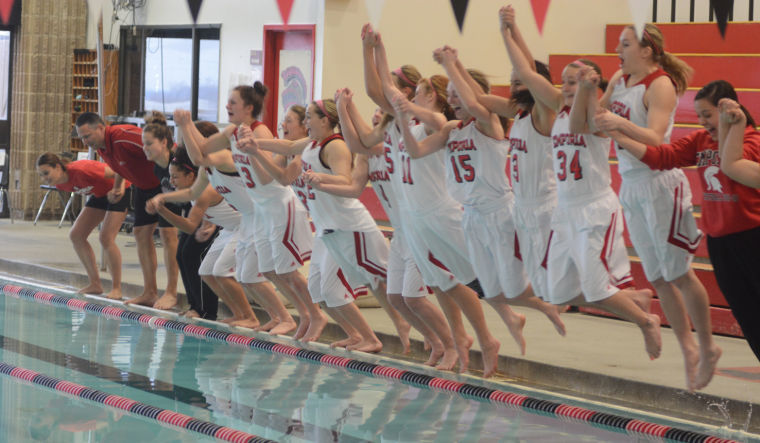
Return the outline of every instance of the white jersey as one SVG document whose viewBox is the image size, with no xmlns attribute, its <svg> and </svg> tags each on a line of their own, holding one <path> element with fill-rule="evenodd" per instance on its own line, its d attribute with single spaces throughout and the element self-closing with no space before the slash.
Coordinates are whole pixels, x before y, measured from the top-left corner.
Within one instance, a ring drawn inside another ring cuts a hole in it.
<svg viewBox="0 0 760 443">
<path fill-rule="evenodd" d="M 401 227 L 400 220 L 399 204 L 395 191 L 391 185 L 390 173 L 388 172 L 390 156 L 390 151 L 386 146 L 386 151 L 384 156 L 368 156 L 369 174 L 369 180 L 372 184 L 372 188 L 386 213 L 388 216 L 392 226 L 397 229 Z"/>
<path fill-rule="evenodd" d="M 506 140 L 496 140 L 484 134 L 476 128 L 475 119 L 465 122 L 460 122 L 458 127 L 451 131 L 446 146 L 446 183 L 449 194 L 457 201 L 465 206 L 479 209 L 495 208 L 495 202 L 500 207 L 504 206 L 506 197 L 511 191 L 506 174 L 506 167 L 508 152 L 508 144 Z"/>
<path fill-rule="evenodd" d="M 418 158 L 412 158 L 406 150 L 402 133 L 393 121 L 386 130 L 384 144 L 387 154 L 390 149 L 390 158 L 391 162 L 387 168 L 402 211 L 407 211 L 419 214 L 427 213 L 440 206 L 441 201 L 451 202 L 451 198 L 445 188 L 445 152 L 441 150 L 426 156 Z M 419 141 L 427 137 L 424 126 L 414 121 L 410 121 L 410 130 L 415 139 Z"/>
<path fill-rule="evenodd" d="M 215 168 L 211 167 L 206 167 L 207 176 L 210 183 L 232 208 L 242 214 L 248 215 L 254 213 L 254 209 L 253 202 L 246 191 L 246 187 L 238 172 L 232 173 L 222 172 Z"/>
<path fill-rule="evenodd" d="M 609 162 L 610 139 L 606 137 L 599 137 L 592 134 L 574 134 L 570 132 L 570 107 L 566 106 L 557 115 L 552 129 L 551 138 L 553 146 L 554 170 L 557 180 L 558 205 L 564 207 L 585 202 L 608 192 L 611 184 Z"/>
<path fill-rule="evenodd" d="M 514 121 L 509 134 L 510 153 L 510 166 L 512 187 L 517 205 L 526 202 L 537 202 L 552 199 L 556 193 L 556 184 L 552 164 L 552 142 L 551 137 L 544 136 L 535 129 L 530 112 L 521 112 Z"/>
<path fill-rule="evenodd" d="M 307 205 L 317 232 L 317 236 L 322 236 L 326 230 L 337 230 L 361 232 L 366 232 L 378 229 L 375 222 L 364 205 L 358 199 L 338 196 L 312 188 L 304 183 Z M 331 170 L 323 164 L 320 155 L 322 148 L 335 139 L 343 139 L 339 134 L 335 134 L 318 143 L 314 141 L 304 149 L 301 159 L 303 171 L 311 170 L 318 173 L 332 174 Z"/>
<path fill-rule="evenodd" d="M 208 207 L 204 214 L 204 218 L 210 222 L 227 230 L 232 230 L 237 229 L 240 224 L 241 218 L 241 214 L 228 204 L 226 200 L 223 199 L 215 205 Z"/>
<path fill-rule="evenodd" d="M 656 79 L 662 76 L 670 77 L 661 68 L 634 85 L 627 86 L 626 82 L 629 76 L 622 76 L 615 86 L 609 100 L 609 107 L 610 111 L 644 128 L 648 127 L 647 116 L 647 109 L 644 104 L 644 96 L 650 84 Z M 619 162 L 619 171 L 623 179 L 637 177 L 651 177 L 660 173 L 651 169 L 645 164 L 636 158 L 629 152 L 616 145 L 616 151 Z M 669 117 L 669 123 L 662 143 L 669 143 L 674 121 L 675 106 Z"/>
<path fill-rule="evenodd" d="M 237 146 L 237 127 L 229 138 L 234 163 L 236 168 L 240 174 L 248 193 L 257 204 L 266 204 L 269 200 L 280 202 L 287 201 L 290 193 L 289 189 L 273 179 L 268 183 L 262 183 L 251 164 L 251 160 L 247 154 L 239 150 Z M 263 123 L 256 121 L 251 126 L 252 131 L 258 126 Z"/>
</svg>

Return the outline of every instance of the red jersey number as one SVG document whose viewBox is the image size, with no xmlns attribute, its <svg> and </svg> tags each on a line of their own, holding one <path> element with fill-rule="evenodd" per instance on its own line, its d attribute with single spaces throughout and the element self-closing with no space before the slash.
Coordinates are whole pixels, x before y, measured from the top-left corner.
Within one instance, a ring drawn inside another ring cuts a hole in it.
<svg viewBox="0 0 760 443">
<path fill-rule="evenodd" d="M 244 167 L 240 169 L 243 174 L 243 180 L 247 188 L 255 188 L 255 183 L 253 179 L 251 171 L 247 168 Z"/>
<path fill-rule="evenodd" d="M 473 166 L 468 163 L 471 159 L 470 154 L 464 154 L 450 157 L 453 172 L 457 183 L 470 182 L 474 181 L 475 177 L 475 170 Z"/>
<path fill-rule="evenodd" d="M 403 155 L 401 159 L 402 169 L 402 183 L 413 185 L 414 183 L 412 176 L 411 167 L 411 157 L 407 156 L 408 155 Z"/>
<path fill-rule="evenodd" d="M 582 168 L 580 164 L 579 157 L 579 151 L 576 150 L 573 155 L 572 159 L 570 163 L 570 172 L 573 176 L 573 179 L 577 181 L 583 178 Z M 558 169 L 557 176 L 560 181 L 565 181 L 567 178 L 567 154 L 563 151 L 557 151 L 557 158 L 560 162 Z"/>
<path fill-rule="evenodd" d="M 511 160 L 512 180 L 515 182 L 519 182 L 518 158 L 517 154 L 513 154 L 511 158 Z"/>
</svg>

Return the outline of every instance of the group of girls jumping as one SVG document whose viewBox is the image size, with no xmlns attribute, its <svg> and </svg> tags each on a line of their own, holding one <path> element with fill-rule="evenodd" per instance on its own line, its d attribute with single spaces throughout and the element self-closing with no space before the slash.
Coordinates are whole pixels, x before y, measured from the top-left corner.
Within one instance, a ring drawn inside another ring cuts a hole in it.
<svg viewBox="0 0 760 443">
<path fill-rule="evenodd" d="M 539 309 L 563 337 L 567 332 L 559 314 L 569 305 L 592 305 L 638 325 L 651 360 L 661 355 L 660 317 L 649 312 L 653 292 L 635 288 L 623 235 L 625 218 L 633 245 L 683 353 L 688 390 L 702 389 L 710 382 L 722 352 L 712 338 L 708 293 L 692 269 L 693 254 L 702 237 L 693 213 L 690 185 L 679 167 L 697 165 L 703 190 L 702 223 L 717 281 L 754 353 L 760 358 L 760 329 L 751 316 L 760 310 L 757 248 L 760 244 L 760 134 L 728 81 L 712 81 L 697 93 L 694 104 L 702 129 L 672 143 L 670 139 L 678 97 L 686 90 L 692 69 L 664 49 L 662 32 L 648 24 L 638 39 L 633 27 L 624 27 L 619 40 L 620 69 L 606 83 L 597 64 L 579 58 L 563 68 L 561 88 L 554 87 L 547 66 L 534 60 L 516 22 L 511 5 L 499 10 L 500 28 L 512 71 L 510 99 L 492 95 L 485 75 L 462 65 L 456 50 L 445 45 L 432 53 L 447 75 L 423 76 L 410 64 L 391 71 L 382 38 L 369 24 L 362 27 L 365 90 L 378 107 L 370 123 L 364 120 L 353 101 L 354 92 L 347 87 L 309 105 L 289 107 L 281 124 L 283 139 L 277 139 L 259 119 L 268 89 L 260 82 L 232 90 L 226 107 L 230 124 L 220 132 L 208 122 L 193 123 L 187 110 L 173 113 L 185 144 L 172 151 L 165 121 L 151 121 L 143 131 L 145 157 L 165 168 L 175 191 L 156 194 L 145 203 L 147 213 L 160 215 L 183 232 L 180 249 L 191 248 L 191 240 L 208 250 L 196 274 L 233 311 L 232 324 L 317 341 L 330 316 L 347 335 L 332 345 L 377 353 L 383 346 L 354 302 L 357 296 L 371 291 L 394 323 L 406 351 L 411 326 L 420 331 L 431 351 L 427 364 L 442 369 L 467 369 L 473 338 L 465 330 L 462 314 L 469 321 L 481 348 L 485 378 L 496 372 L 500 344 L 488 330 L 479 296 L 497 312 L 524 355 L 524 315 L 512 311 L 514 305 Z M 113 275 L 113 298 L 118 298 L 120 255 L 112 242 L 124 215 L 114 171 L 101 163 L 84 160 L 65 165 L 48 153 L 39 158 L 38 171 L 50 184 L 93 194 L 70 235 L 91 279 L 90 289 L 103 291 L 86 236 L 105 217 L 101 236 Z M 358 197 L 370 182 L 394 229 L 390 245 Z M 612 190 L 609 154 L 613 146 L 622 180 L 619 196 Z M 192 316 L 217 302 L 189 292 Z M 256 301 L 271 318 L 262 326 L 250 308 L 247 297 Z M 168 209 L 168 203 L 193 202 L 185 218 Z M 275 287 L 299 312 L 296 324 L 275 292 Z M 310 259 L 308 280 L 298 271 Z M 180 264 L 183 275 L 192 265 Z"/>
</svg>

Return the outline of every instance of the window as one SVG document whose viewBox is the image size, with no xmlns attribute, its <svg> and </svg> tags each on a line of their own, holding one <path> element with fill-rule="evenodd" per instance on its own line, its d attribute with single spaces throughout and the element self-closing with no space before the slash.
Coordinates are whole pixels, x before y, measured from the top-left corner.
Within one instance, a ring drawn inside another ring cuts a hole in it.
<svg viewBox="0 0 760 443">
<path fill-rule="evenodd" d="M 10 45 L 10 31 L 4 30 L 0 30 L 0 120 L 8 120 L 9 89 L 10 58 L 11 60 Z"/>
<path fill-rule="evenodd" d="M 179 108 L 192 110 L 194 118 L 216 121 L 218 113 L 219 57 L 219 26 L 202 25 L 195 29 L 182 27 L 166 28 L 124 26 L 121 30 L 121 58 L 119 111 L 121 115 L 142 115 L 145 111 L 158 110 L 169 115 Z"/>
</svg>

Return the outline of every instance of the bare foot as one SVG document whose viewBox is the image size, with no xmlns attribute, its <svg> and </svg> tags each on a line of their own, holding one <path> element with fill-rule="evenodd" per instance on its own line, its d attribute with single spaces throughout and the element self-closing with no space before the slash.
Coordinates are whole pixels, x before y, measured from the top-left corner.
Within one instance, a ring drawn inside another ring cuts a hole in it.
<svg viewBox="0 0 760 443">
<path fill-rule="evenodd" d="M 566 330 L 565 325 L 561 318 L 560 319 L 560 314 L 565 312 L 568 308 L 554 305 L 550 305 L 548 309 L 543 312 L 553 324 L 556 330 L 563 338 L 566 334 Z"/>
<path fill-rule="evenodd" d="M 526 342 L 523 335 L 523 331 L 526 321 L 525 315 L 515 313 L 513 317 L 517 318 L 517 321 L 507 323 L 508 329 L 513 338 L 520 348 L 521 355 L 525 355 L 526 349 Z"/>
<path fill-rule="evenodd" d="M 463 373 L 467 371 L 469 366 L 469 351 L 473 343 L 473 338 L 468 335 L 460 339 L 460 338 L 455 337 L 455 342 L 456 350 L 459 362 L 459 372 Z"/>
<path fill-rule="evenodd" d="M 381 351 L 383 346 L 381 342 L 375 337 L 371 337 L 373 338 L 362 340 L 355 344 L 350 345 L 346 347 L 347 350 L 358 351 L 372 353 L 376 353 Z"/>
<path fill-rule="evenodd" d="M 260 322 L 255 318 L 244 318 L 246 319 L 237 320 L 232 322 L 231 325 L 233 326 L 245 328 L 254 329 L 255 330 L 260 324 Z"/>
<path fill-rule="evenodd" d="M 492 341 L 481 345 L 481 349 L 483 360 L 483 377 L 488 378 L 495 374 L 496 372 L 498 361 L 500 344 L 498 340 L 492 338 Z"/>
<path fill-rule="evenodd" d="M 288 333 L 298 328 L 295 322 L 292 318 L 281 322 L 269 331 L 270 334 L 275 335 L 283 335 Z"/>
<path fill-rule="evenodd" d="M 687 388 L 691 393 L 695 390 L 697 370 L 697 366 L 699 362 L 699 354 L 695 345 L 690 345 L 686 348 L 682 348 L 682 352 L 684 356 L 684 362 Z"/>
<path fill-rule="evenodd" d="M 254 330 L 261 332 L 268 332 L 280 323 L 279 319 L 271 318 L 269 321 L 264 324 L 259 326 Z"/>
<path fill-rule="evenodd" d="M 296 331 L 292 337 L 293 339 L 298 340 L 302 338 L 306 333 L 309 327 L 310 323 L 310 318 L 302 315 L 299 320 L 298 325 Z"/>
<path fill-rule="evenodd" d="M 403 323 L 397 326 L 397 330 L 402 346 L 402 354 L 405 355 L 410 352 L 410 334 L 411 326 L 408 322 L 404 321 Z"/>
<path fill-rule="evenodd" d="M 157 294 L 153 293 L 144 293 L 139 296 L 125 301 L 126 306 L 127 305 L 133 304 L 151 307 L 153 306 L 157 299 Z"/>
<path fill-rule="evenodd" d="M 697 367 L 697 373 L 695 385 L 695 389 L 701 389 L 707 386 L 711 380 L 716 370 L 718 360 L 719 360 L 722 354 L 722 349 L 715 344 L 706 354 L 702 354 L 700 357 L 699 363 Z"/>
<path fill-rule="evenodd" d="M 235 322 L 243 319 L 240 317 L 232 316 L 234 317 L 231 317 L 218 320 L 222 323 L 230 325 Z"/>
<path fill-rule="evenodd" d="M 176 306 L 178 300 L 177 295 L 173 293 L 165 292 L 153 305 L 154 309 L 168 310 Z"/>
<path fill-rule="evenodd" d="M 426 338 L 424 338 L 423 345 L 423 349 L 426 351 L 431 350 L 431 345 L 428 339 Z"/>
<path fill-rule="evenodd" d="M 87 286 L 77 291 L 78 294 L 83 294 L 98 295 L 103 294 L 104 290 L 101 284 L 92 283 Z"/>
<path fill-rule="evenodd" d="M 439 363 L 436 367 L 436 369 L 441 370 L 453 370 L 459 358 L 456 348 L 451 349 L 446 349 L 443 354 L 442 358 L 441 358 Z"/>
<path fill-rule="evenodd" d="M 644 336 L 646 350 L 651 360 L 657 359 L 660 355 L 662 345 L 660 331 L 660 320 L 659 316 L 652 314 L 647 314 L 648 320 L 646 324 L 640 327 L 641 330 Z"/>
<path fill-rule="evenodd" d="M 345 339 L 336 341 L 331 343 L 330 346 L 332 348 L 345 348 L 345 347 L 359 343 L 361 341 L 361 337 L 359 336 L 352 336 L 354 337 L 349 337 Z"/>
<path fill-rule="evenodd" d="M 187 318 L 199 318 L 200 316 L 197 312 L 191 309 L 189 310 L 184 312 L 183 316 Z"/>
<path fill-rule="evenodd" d="M 423 363 L 424 365 L 429 366 L 434 366 L 441 358 L 444 354 L 445 349 L 442 343 L 438 341 L 439 342 L 431 346 L 431 351 L 428 360 Z"/>
<path fill-rule="evenodd" d="M 629 296 L 637 306 L 638 306 L 646 313 L 650 313 L 650 308 L 653 296 L 652 291 L 648 289 L 644 289 L 640 290 L 636 290 L 630 291 Z"/>
<path fill-rule="evenodd" d="M 302 339 L 303 342 L 317 341 L 328 322 L 326 316 L 320 312 L 320 315 L 311 319 L 308 330 Z"/>
<path fill-rule="evenodd" d="M 107 298 L 113 300 L 121 300 L 122 298 L 122 293 L 120 288 L 114 288 L 107 294 Z"/>
</svg>

